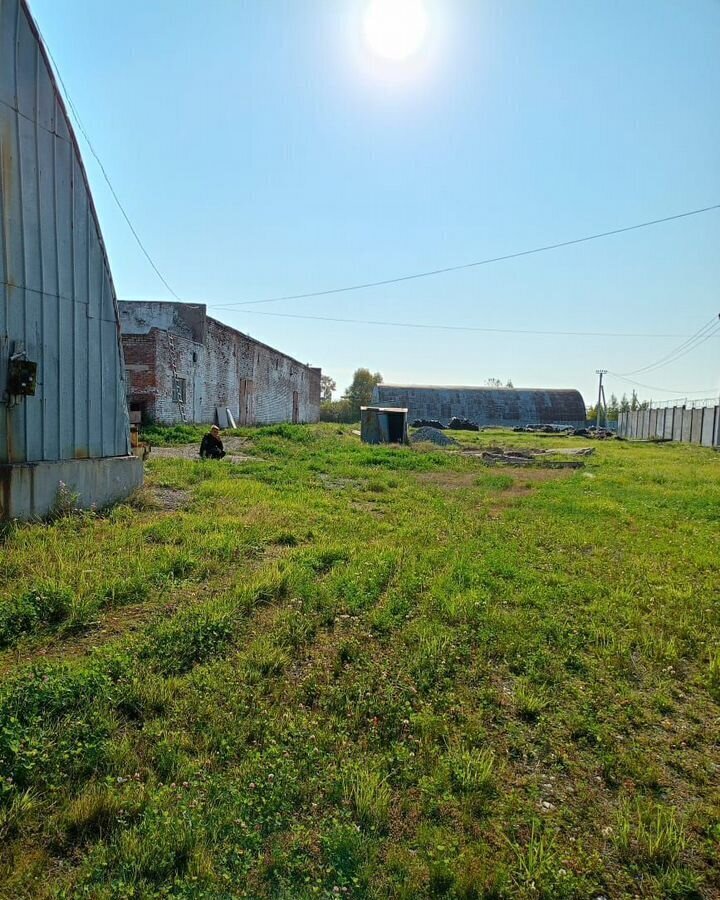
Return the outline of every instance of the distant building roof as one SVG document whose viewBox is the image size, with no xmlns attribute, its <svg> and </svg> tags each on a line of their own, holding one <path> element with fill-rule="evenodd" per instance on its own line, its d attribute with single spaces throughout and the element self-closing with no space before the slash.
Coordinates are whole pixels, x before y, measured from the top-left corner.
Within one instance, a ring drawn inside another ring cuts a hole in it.
<svg viewBox="0 0 720 900">
<path fill-rule="evenodd" d="M 398 384 L 378 384 L 373 391 L 372 404 L 407 407 L 410 419 L 425 419 L 449 422 L 452 417 L 465 418 L 479 425 L 519 425 L 533 423 L 564 423 L 583 424 L 586 417 L 585 403 L 580 393 L 573 389 L 476 386 L 453 386 Z"/>
<path fill-rule="evenodd" d="M 383 382 L 378 385 L 379 388 L 385 388 L 409 390 L 476 391 L 485 391 L 489 392 L 502 391 L 516 391 L 525 393 L 529 392 L 554 393 L 577 393 L 576 389 L 560 388 L 533 388 L 500 386 L 478 385 L 430 385 L 399 383 L 391 383 Z"/>
</svg>

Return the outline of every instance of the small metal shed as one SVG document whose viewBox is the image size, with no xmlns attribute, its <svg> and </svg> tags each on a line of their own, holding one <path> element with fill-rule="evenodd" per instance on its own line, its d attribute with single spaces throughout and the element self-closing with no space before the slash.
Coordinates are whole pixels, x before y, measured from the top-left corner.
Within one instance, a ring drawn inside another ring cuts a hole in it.
<svg viewBox="0 0 720 900">
<path fill-rule="evenodd" d="M 374 444 L 395 443 L 408 444 L 407 408 L 371 407 L 361 407 L 361 440 L 365 443 Z"/>
</svg>

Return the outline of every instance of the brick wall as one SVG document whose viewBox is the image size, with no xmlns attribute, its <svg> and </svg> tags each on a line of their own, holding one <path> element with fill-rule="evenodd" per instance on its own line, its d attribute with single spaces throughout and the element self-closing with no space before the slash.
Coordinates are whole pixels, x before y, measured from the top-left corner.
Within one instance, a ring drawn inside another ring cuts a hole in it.
<svg viewBox="0 0 720 900">
<path fill-rule="evenodd" d="M 180 409 L 172 394 L 173 362 L 179 377 L 185 379 L 187 422 L 209 423 L 215 421 L 217 407 L 230 409 L 238 424 L 267 424 L 296 421 L 302 423 L 319 421 L 321 369 L 307 366 L 207 316 L 200 322 L 193 306 L 193 335 L 203 337 L 202 344 L 194 340 L 185 324 L 188 317 L 168 309 L 181 304 L 121 303 L 121 316 L 130 390 L 130 408 L 143 407 L 146 416 L 166 425 L 181 422 Z M 172 328 L 172 347 L 167 329 Z M 173 322 L 181 323 L 176 332 Z M 142 329 L 143 334 L 132 333 Z"/>
<path fill-rule="evenodd" d="M 131 411 L 141 409 L 144 421 L 155 418 L 155 410 L 158 394 L 156 379 L 156 353 L 157 333 L 147 334 L 122 334 L 122 341 L 126 373 L 128 397 L 128 406 Z"/>
</svg>

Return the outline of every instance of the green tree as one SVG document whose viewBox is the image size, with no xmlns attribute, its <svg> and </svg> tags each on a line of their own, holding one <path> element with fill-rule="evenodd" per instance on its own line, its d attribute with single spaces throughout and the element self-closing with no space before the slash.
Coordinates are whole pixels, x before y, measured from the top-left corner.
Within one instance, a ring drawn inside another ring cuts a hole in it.
<svg viewBox="0 0 720 900">
<path fill-rule="evenodd" d="M 325 402 L 332 401 L 332 395 L 337 387 L 336 381 L 327 375 L 321 375 L 321 400 Z"/>
<path fill-rule="evenodd" d="M 347 389 L 345 397 L 349 403 L 351 416 L 351 421 L 358 421 L 360 417 L 360 407 L 369 405 L 371 401 L 373 389 L 376 385 L 382 383 L 382 376 L 379 372 L 371 373 L 367 368 L 360 368 L 355 371 L 352 383 Z"/>
<path fill-rule="evenodd" d="M 345 398 L 342 398 L 336 401 L 330 400 L 322 400 L 320 408 L 320 420 L 326 422 L 349 423 L 354 421 L 351 414 L 349 401 Z"/>
<path fill-rule="evenodd" d="M 617 397 L 615 394 L 611 394 L 606 412 L 608 421 L 615 422 L 618 420 L 619 410 L 619 402 Z"/>
</svg>

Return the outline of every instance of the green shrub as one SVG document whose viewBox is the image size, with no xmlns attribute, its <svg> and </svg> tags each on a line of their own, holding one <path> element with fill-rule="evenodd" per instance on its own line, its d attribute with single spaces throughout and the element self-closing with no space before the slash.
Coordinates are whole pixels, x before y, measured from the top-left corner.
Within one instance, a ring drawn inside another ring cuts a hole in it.
<svg viewBox="0 0 720 900">
<path fill-rule="evenodd" d="M 373 830 L 384 830 L 387 824 L 391 799 L 391 792 L 386 780 L 376 772 L 368 769 L 358 767 L 346 770 L 342 777 L 342 787 L 344 799 L 350 806 L 359 824 L 364 827 Z"/>
<path fill-rule="evenodd" d="M 229 613 L 222 608 L 206 606 L 187 610 L 166 621 L 157 624 L 151 631 L 141 653 L 142 658 L 151 660 L 154 667 L 164 675 L 180 674 L 188 671 L 196 664 L 207 660 L 219 654 L 230 644 L 233 634 L 233 623 Z"/>
<path fill-rule="evenodd" d="M 678 819 L 674 809 L 657 803 L 649 802 L 639 798 L 633 803 L 627 801 L 622 804 L 618 812 L 615 834 L 615 841 L 621 855 L 624 859 L 633 861 L 649 869 L 657 869 L 675 864 L 680 858 L 687 846 L 687 836 L 684 826 Z"/>
<path fill-rule="evenodd" d="M 73 603 L 73 593 L 68 589 L 49 582 L 31 589 L 20 596 L 10 600 L 0 607 L 0 647 L 12 646 L 21 636 L 56 626 L 68 616 Z"/>
</svg>

